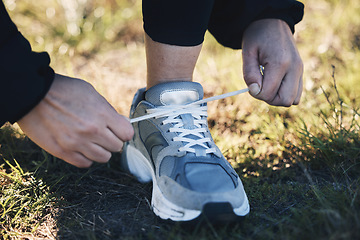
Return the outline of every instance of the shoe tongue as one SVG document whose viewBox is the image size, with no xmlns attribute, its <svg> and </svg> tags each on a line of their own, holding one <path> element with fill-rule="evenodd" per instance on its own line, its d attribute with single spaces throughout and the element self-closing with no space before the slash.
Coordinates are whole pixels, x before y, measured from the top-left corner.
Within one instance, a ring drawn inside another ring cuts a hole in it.
<svg viewBox="0 0 360 240">
<path fill-rule="evenodd" d="M 145 100 L 156 106 L 175 105 L 182 105 L 197 101 L 203 98 L 203 90 L 201 84 L 193 82 L 182 81 L 180 82 L 174 82 L 162 83 L 154 86 L 147 90 L 145 96 Z"/>
</svg>

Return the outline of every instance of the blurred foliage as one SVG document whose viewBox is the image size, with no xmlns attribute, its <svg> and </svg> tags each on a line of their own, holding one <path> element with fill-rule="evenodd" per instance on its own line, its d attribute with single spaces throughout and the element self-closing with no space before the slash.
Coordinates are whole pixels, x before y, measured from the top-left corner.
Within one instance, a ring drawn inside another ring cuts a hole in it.
<svg viewBox="0 0 360 240">
<path fill-rule="evenodd" d="M 46 51 L 55 56 L 61 55 L 72 57 L 75 53 L 88 56 L 102 50 L 107 50 L 110 43 L 112 48 L 124 46 L 124 44 L 134 41 L 143 42 L 141 10 L 141 1 L 131 0 L 57 0 L 37 1 L 25 0 L 21 1 L 9 0 L 4 1 L 9 10 L 14 22 L 17 24 L 20 30 L 32 44 L 33 48 L 37 51 Z"/>
</svg>

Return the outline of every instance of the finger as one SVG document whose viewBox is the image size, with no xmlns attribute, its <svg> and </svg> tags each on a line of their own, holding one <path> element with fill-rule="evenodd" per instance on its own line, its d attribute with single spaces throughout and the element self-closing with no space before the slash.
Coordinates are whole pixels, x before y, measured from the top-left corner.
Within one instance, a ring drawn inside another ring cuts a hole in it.
<svg viewBox="0 0 360 240">
<path fill-rule="evenodd" d="M 276 95 L 276 96 L 269 104 L 273 105 L 280 106 L 290 107 L 294 102 L 298 94 L 299 88 L 299 83 L 301 75 L 301 73 L 300 69 L 295 66 L 294 67 L 289 69 L 288 73 L 286 74 Z"/>
<path fill-rule="evenodd" d="M 261 90 L 263 80 L 263 76 L 262 75 L 259 68 L 259 63 L 258 54 L 256 49 L 246 50 L 246 47 L 244 51 L 243 49 L 243 76 L 246 83 L 249 88 L 249 91 L 252 96 L 256 97 L 259 93 Z"/>
<path fill-rule="evenodd" d="M 73 152 L 69 154 L 65 154 L 64 157 L 59 157 L 66 162 L 79 168 L 86 168 L 90 167 L 93 163 L 93 161 L 92 161 L 87 158 L 82 154 L 78 152 Z"/>
<path fill-rule="evenodd" d="M 270 104 L 275 106 L 279 106 L 290 107 L 293 103 L 297 94 L 298 90 L 298 84 L 294 85 L 293 84 L 288 76 L 285 76 L 284 80 L 283 80 L 280 88 L 274 99 L 270 102 L 267 102 Z"/>
<path fill-rule="evenodd" d="M 88 143 L 90 144 L 86 144 L 80 145 L 80 149 L 79 147 L 78 152 L 82 154 L 85 158 L 95 162 L 104 163 L 108 162 L 111 157 L 111 152 L 108 151 L 102 147 L 95 143 Z"/>
<path fill-rule="evenodd" d="M 120 140 L 109 128 L 105 128 L 101 133 L 96 135 L 96 140 L 93 142 L 99 145 L 105 149 L 110 152 L 118 152 L 122 149 L 123 145 L 123 141 Z"/>
<path fill-rule="evenodd" d="M 40 146 L 46 151 L 52 155 L 58 158 L 63 160 L 68 163 L 77 167 L 84 168 L 92 166 L 92 161 L 80 154 L 72 151 L 70 151 L 66 148 L 62 147 L 60 143 L 48 133 L 48 129 L 41 127 L 35 130 L 34 128 L 27 128 L 25 123 L 21 124 L 23 131 L 31 138 L 33 142 Z M 29 120 L 34 120 L 33 118 Z"/>
<path fill-rule="evenodd" d="M 62 148 L 60 143 L 54 139 L 48 138 L 49 142 L 51 145 L 49 152 L 53 155 L 61 159 L 70 164 L 80 168 L 86 168 L 90 167 L 93 163 L 93 161 L 89 159 L 79 152 L 78 152 L 74 150 L 69 150 L 66 148 Z"/>
<path fill-rule="evenodd" d="M 300 102 L 301 97 L 303 90 L 303 74 L 302 74 L 299 81 L 299 85 L 298 92 L 293 104 L 296 105 L 298 105 Z"/>
<path fill-rule="evenodd" d="M 80 168 L 87 168 L 91 166 L 93 162 L 82 154 L 78 152 L 74 151 L 68 151 L 65 149 L 60 147 L 60 144 L 54 139 L 48 139 L 50 144 L 51 144 L 51 147 L 49 147 L 49 153 L 58 158 L 61 159 L 70 164 Z"/>
<path fill-rule="evenodd" d="M 264 78 L 262 87 L 261 91 L 256 97 L 261 100 L 263 100 L 268 103 L 271 104 L 277 95 L 283 80 L 286 74 L 286 70 L 285 72 L 286 67 L 279 64 L 274 63 L 270 63 L 266 65 L 265 64 Z"/>
<path fill-rule="evenodd" d="M 129 119 L 115 112 L 112 116 L 108 121 L 108 127 L 114 135 L 116 135 L 119 139 L 123 141 L 123 142 L 131 140 L 134 134 L 134 131 Z"/>
</svg>

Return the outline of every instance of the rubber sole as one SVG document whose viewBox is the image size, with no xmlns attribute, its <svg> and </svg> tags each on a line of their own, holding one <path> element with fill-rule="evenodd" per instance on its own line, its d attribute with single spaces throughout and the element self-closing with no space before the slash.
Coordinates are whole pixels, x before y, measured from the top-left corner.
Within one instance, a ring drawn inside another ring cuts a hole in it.
<svg viewBox="0 0 360 240">
<path fill-rule="evenodd" d="M 202 219 L 204 218 L 212 222 L 231 222 L 240 220 L 240 218 L 248 214 L 249 210 L 249 204 L 247 198 L 245 200 L 242 206 L 234 210 L 230 203 L 226 202 L 206 203 L 201 211 L 199 210 L 186 209 L 171 202 L 167 199 L 165 197 L 159 188 L 156 181 L 155 172 L 151 164 L 142 153 L 129 143 L 124 147 L 123 167 L 136 177 L 138 181 L 144 183 L 152 181 L 153 183 L 152 200 L 151 202 L 154 213 L 162 219 L 166 220 L 168 219 L 174 221 L 193 221 L 197 219 Z"/>
</svg>

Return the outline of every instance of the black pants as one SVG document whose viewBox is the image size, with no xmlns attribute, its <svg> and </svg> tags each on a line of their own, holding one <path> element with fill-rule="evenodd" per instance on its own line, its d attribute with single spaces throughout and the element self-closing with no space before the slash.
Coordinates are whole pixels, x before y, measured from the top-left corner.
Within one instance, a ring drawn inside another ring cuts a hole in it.
<svg viewBox="0 0 360 240">
<path fill-rule="evenodd" d="M 241 48 L 243 33 L 249 24 L 259 19 L 270 18 L 281 19 L 285 21 L 294 33 L 294 25 L 302 19 L 303 15 L 303 4 L 294 0 L 143 0 L 143 10 L 144 30 L 153 40 L 162 43 L 181 46 L 195 46 L 202 43 L 204 39 L 204 35 L 207 29 L 216 38 L 218 42 L 225 46 L 237 49 Z"/>
</svg>

